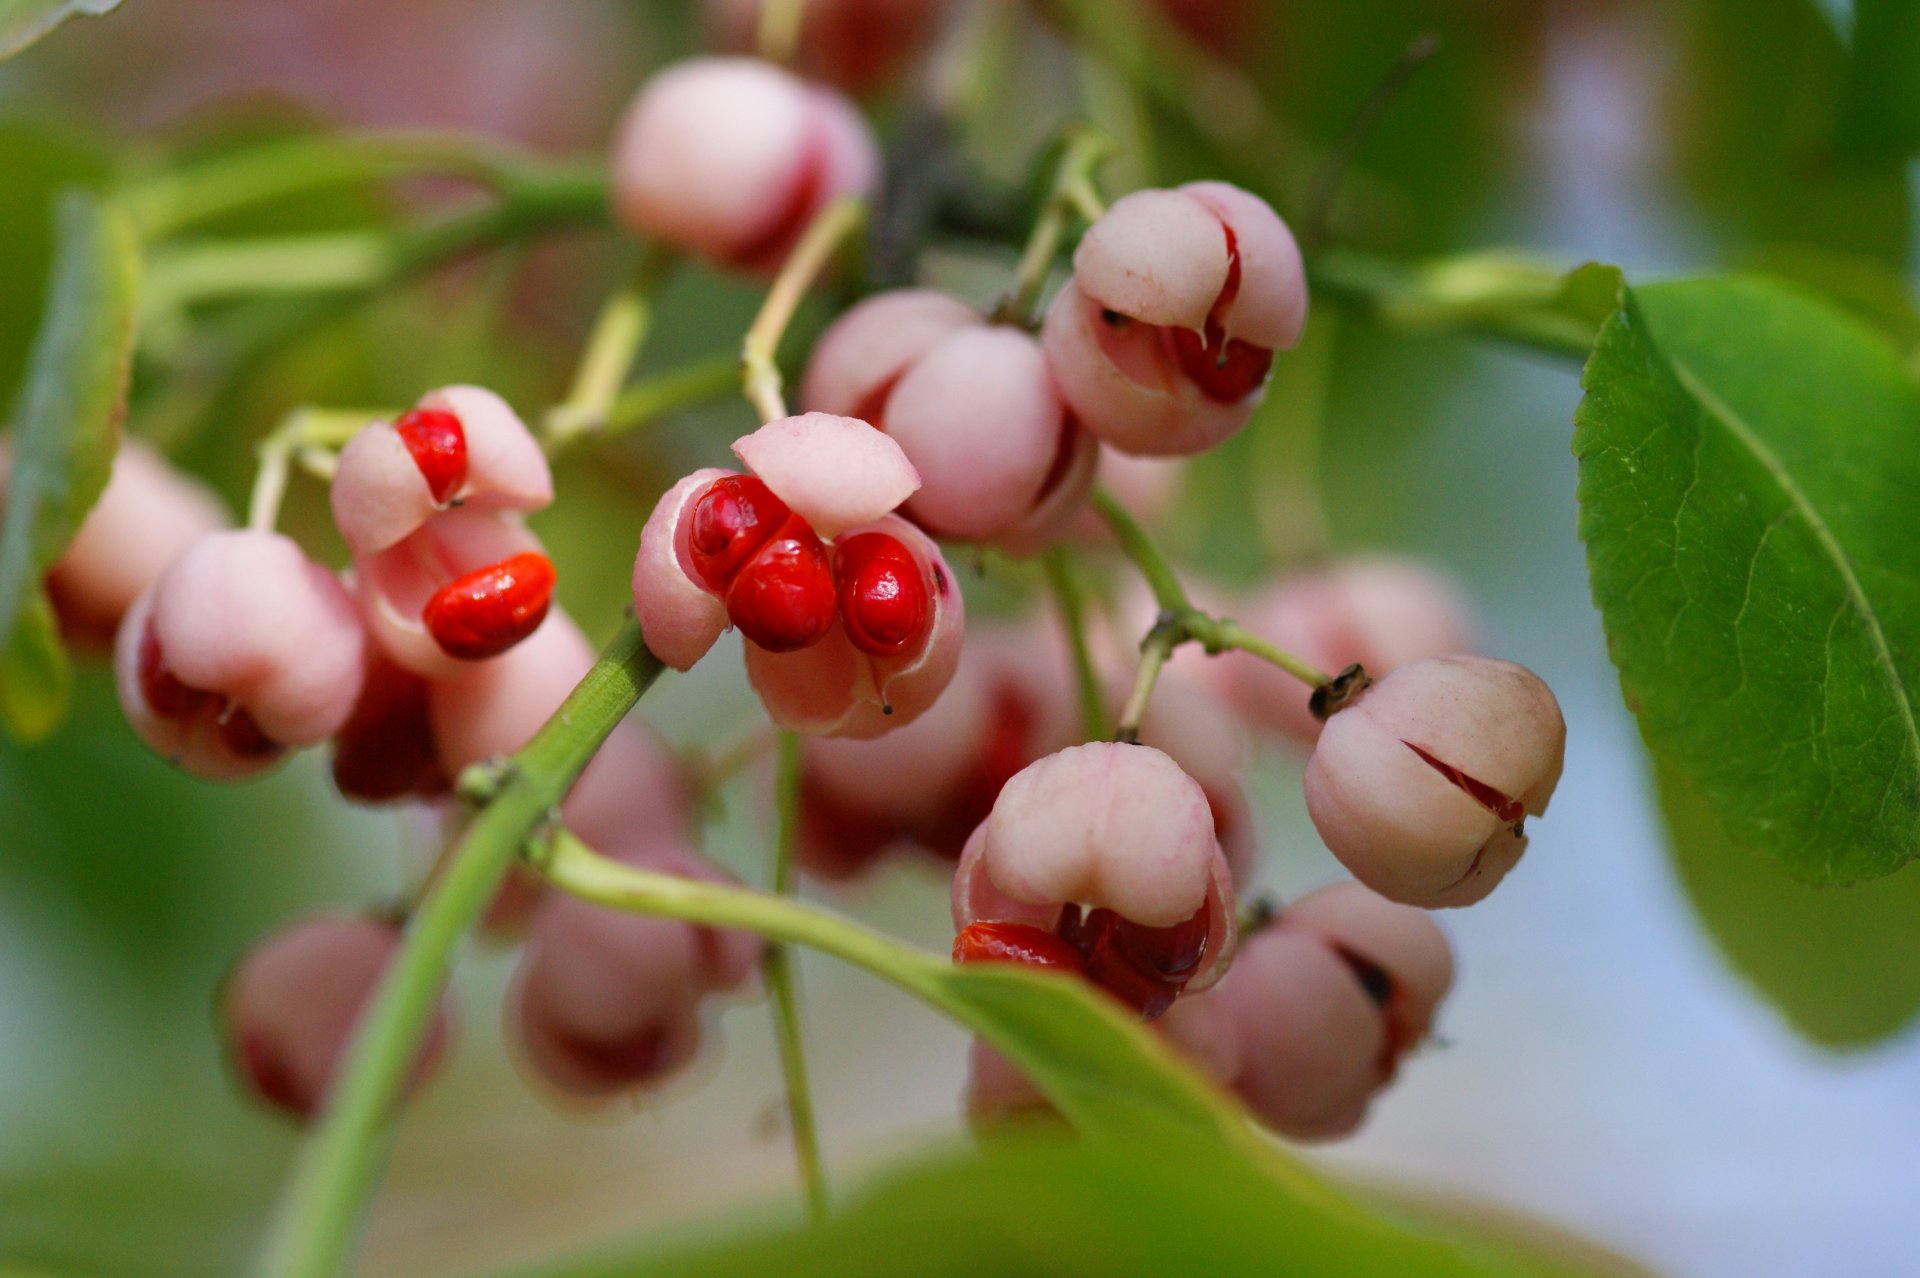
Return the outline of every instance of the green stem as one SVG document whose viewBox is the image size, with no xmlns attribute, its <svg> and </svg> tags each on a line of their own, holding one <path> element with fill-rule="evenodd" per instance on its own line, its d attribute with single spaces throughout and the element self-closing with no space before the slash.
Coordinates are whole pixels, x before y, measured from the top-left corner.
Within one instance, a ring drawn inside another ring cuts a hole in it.
<svg viewBox="0 0 1920 1278">
<path fill-rule="evenodd" d="M 1123 552 L 1142 573 L 1153 593 L 1157 604 L 1162 611 L 1178 613 L 1193 611 L 1186 592 L 1169 560 L 1130 512 L 1107 490 L 1097 487 L 1090 496 L 1096 511 L 1107 524 Z"/>
<path fill-rule="evenodd" d="M 1149 702 L 1165 664 L 1174 649 L 1186 638 L 1180 618 L 1175 614 L 1163 614 L 1150 631 L 1142 646 L 1134 684 L 1118 719 L 1113 736 L 1116 741 L 1137 742 Z"/>
<path fill-rule="evenodd" d="M 259 465 L 249 503 L 249 529 L 268 532 L 275 527 L 293 462 L 298 461 L 310 470 L 318 464 L 313 455 L 341 448 L 363 425 L 386 415 L 378 410 L 329 410 L 306 407 L 294 410 L 257 446 Z"/>
<path fill-rule="evenodd" d="M 456 947 L 486 907 L 530 834 L 550 815 L 597 749 L 665 668 L 643 644 L 638 624 L 630 620 L 544 728 L 506 764 L 501 785 L 450 853 L 443 871 L 409 922 L 402 943 L 348 1049 L 347 1059 L 284 1199 L 260 1272 L 270 1278 L 333 1278 L 343 1272 L 389 1142 L 389 1130 L 424 1031 L 450 972 Z"/>
<path fill-rule="evenodd" d="M 797 51 L 805 15 L 806 0 L 762 0 L 756 34 L 756 51 L 761 58 L 777 64 L 791 63 Z"/>
<path fill-rule="evenodd" d="M 549 411 L 544 424 L 544 444 L 550 453 L 581 436 L 601 432 L 635 361 L 650 333 L 653 316 L 652 300 L 675 260 L 673 252 L 652 243 L 642 251 L 625 283 L 607 300 L 593 326 L 567 399 Z"/>
<path fill-rule="evenodd" d="M 1092 173 L 1115 148 L 1112 139 L 1096 131 L 1072 125 L 1055 174 L 1053 186 L 1028 239 L 1008 294 L 994 313 L 997 322 L 1026 324 L 1059 252 L 1070 217 L 1077 215 L 1089 221 L 1099 218 L 1102 203 L 1092 184 Z"/>
<path fill-rule="evenodd" d="M 1088 643 L 1085 603 L 1070 552 L 1063 546 L 1056 546 L 1046 553 L 1043 566 L 1069 640 L 1074 666 L 1083 733 L 1087 740 L 1105 740 L 1109 734 L 1104 695 Z"/>
<path fill-rule="evenodd" d="M 829 1213 L 827 1190 L 804 1051 L 792 954 L 786 945 L 775 941 L 768 946 L 762 958 L 762 975 L 768 989 L 774 1013 L 774 1024 L 797 1165 L 813 1222 L 824 1223 Z M 772 887 L 774 896 L 787 899 L 793 896 L 796 872 L 803 765 L 802 741 L 796 733 L 784 732 L 779 737 L 776 800 L 779 819 Z"/>
<path fill-rule="evenodd" d="M 149 243 L 226 215 L 338 185 L 416 174 L 446 175 L 481 182 L 503 192 L 538 177 L 545 167 L 529 155 L 485 137 L 422 133 L 397 133 L 354 136 L 326 135 L 279 140 L 165 172 L 129 189 L 124 201 Z"/>
<path fill-rule="evenodd" d="M 743 341 L 740 364 L 744 393 L 766 423 L 786 416 L 782 379 L 776 360 L 779 344 L 800 302 L 843 241 L 857 233 L 868 216 L 867 203 L 856 196 L 838 199 L 815 217 L 782 266 Z"/>
<path fill-rule="evenodd" d="M 734 394 L 740 385 L 739 360 L 730 354 L 705 359 L 629 384 L 607 408 L 604 422 L 591 438 L 600 442 L 649 424 L 674 411 Z M 556 452 L 582 437 L 571 436 L 549 446 Z"/>
<path fill-rule="evenodd" d="M 1499 339 L 1533 350 L 1584 361 L 1590 354 L 1600 326 L 1618 301 L 1609 281 L 1520 256 L 1497 252 L 1475 253 L 1428 262 L 1403 262 L 1348 250 L 1331 250 L 1314 255 L 1308 262 L 1308 281 L 1317 297 L 1339 302 L 1379 326 L 1409 333 L 1463 332 Z"/>
</svg>

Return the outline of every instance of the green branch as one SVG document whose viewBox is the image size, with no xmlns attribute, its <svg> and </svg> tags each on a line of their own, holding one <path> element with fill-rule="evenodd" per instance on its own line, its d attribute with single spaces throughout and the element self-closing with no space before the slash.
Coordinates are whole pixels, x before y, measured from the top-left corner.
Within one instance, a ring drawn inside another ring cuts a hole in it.
<svg viewBox="0 0 1920 1278">
<path fill-rule="evenodd" d="M 761 970 L 772 1002 L 777 1043 L 797 1164 L 813 1222 L 824 1223 L 830 1209 L 805 1058 L 791 951 L 777 940 L 766 947 Z M 788 731 L 779 737 L 776 788 L 778 827 L 772 889 L 777 898 L 790 898 L 794 892 L 803 772 L 802 738 Z"/>
<path fill-rule="evenodd" d="M 543 729 L 498 770 L 498 787 L 448 857 L 446 867 L 410 920 L 401 945 L 350 1045 L 348 1056 L 283 1202 L 260 1272 L 270 1278 L 333 1278 L 343 1272 L 389 1142 L 389 1130 L 427 1024 L 449 976 L 456 947 L 481 915 L 531 833 L 547 819 L 601 744 L 665 668 L 644 646 L 637 623 L 630 620 Z"/>
</svg>

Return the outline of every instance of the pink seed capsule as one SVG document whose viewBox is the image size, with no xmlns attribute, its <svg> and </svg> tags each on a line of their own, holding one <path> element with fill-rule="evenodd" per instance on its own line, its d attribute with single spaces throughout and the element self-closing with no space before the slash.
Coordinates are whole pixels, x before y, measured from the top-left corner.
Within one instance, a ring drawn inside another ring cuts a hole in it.
<svg viewBox="0 0 1920 1278">
<path fill-rule="evenodd" d="M 1321 939 L 1343 960 L 1384 1014 L 1387 1028 L 1383 1071 L 1390 1076 L 1400 1059 L 1428 1037 L 1436 1010 L 1453 985 L 1454 967 L 1451 946 L 1439 925 L 1423 910 L 1390 902 L 1358 883 L 1338 883 L 1315 890 L 1284 907 L 1276 925 Z"/>
<path fill-rule="evenodd" d="M 698 58 L 679 63 L 656 74 L 641 90 L 623 120 L 613 149 L 614 199 L 619 218 L 634 232 L 745 270 L 771 274 L 815 215 L 836 197 L 874 191 L 878 178 L 878 152 L 865 122 L 840 94 L 802 81 L 772 65 L 749 58 Z"/>
<path fill-rule="evenodd" d="M 255 946 L 239 962 L 221 990 L 220 1010 L 230 1055 L 241 1082 L 259 1099 L 301 1121 L 312 1117 L 322 1106 L 356 1025 L 399 945 L 398 925 L 389 920 L 372 917 L 317 916 L 301 920 Z M 414 1063 L 409 1086 L 416 1091 L 436 1069 L 449 1032 L 450 1010 L 443 998 Z"/>
<path fill-rule="evenodd" d="M 1386 1019 L 1347 963 L 1319 938 L 1283 927 L 1272 927 L 1246 938 L 1221 984 L 1201 998 L 1210 1008 L 1212 1021 L 1203 1027 L 1211 1037 L 1231 1036 L 1233 1042 L 1224 1052 L 1217 1040 L 1204 1047 L 1186 1043 L 1190 1050 L 1237 1062 L 1236 1071 L 1224 1080 L 1262 1120 L 1293 1140 L 1331 1140 L 1350 1134 L 1364 1118 L 1372 1096 L 1386 1080 L 1381 1063 L 1388 1058 Z M 1174 1021 L 1175 1036 L 1194 1031 L 1197 1023 Z"/>
<path fill-rule="evenodd" d="M 565 896 L 544 902 L 531 930 L 527 952 L 508 998 L 509 1038 L 526 1070 L 565 1100 L 595 1103 L 662 1082 L 690 1062 L 700 1045 L 700 1003 L 711 993 L 736 988 L 750 979 L 759 953 L 758 939 L 714 931 L 679 921 L 620 912 Z M 645 868 L 717 881 L 722 876 L 687 854 L 662 848 L 646 860 Z"/>
<path fill-rule="evenodd" d="M 1058 751 L 1022 771 L 1004 786 L 989 816 L 969 841 L 954 878 L 953 907 L 957 930 L 984 921 L 1021 924 L 1053 932 L 1084 955 L 1090 980 L 1151 1020 L 1183 993 L 1207 988 L 1224 970 L 1234 939 L 1232 880 L 1214 833 L 1206 794 L 1169 757 L 1150 747 L 1098 742 Z"/>
<path fill-rule="evenodd" d="M 941 0 L 808 0 L 798 35 L 795 65 L 804 74 L 856 94 L 880 89 L 896 78 L 933 33 L 942 8 Z M 743 53 L 754 49 L 764 0 L 706 0 L 704 9 L 717 46 L 730 52 Z"/>
<path fill-rule="evenodd" d="M 364 558 L 385 551 L 420 529 L 433 516 L 455 502 L 475 509 L 526 512 L 542 508 L 552 501 L 551 473 L 540 447 L 518 416 L 497 394 L 479 387 L 453 386 L 427 393 L 414 408 L 392 422 L 375 421 L 358 431 L 342 450 L 329 493 L 334 521 L 355 557 Z"/>
<path fill-rule="evenodd" d="M 856 644 L 840 611 L 825 639 L 802 651 L 775 653 L 753 644 L 744 645 L 748 677 L 776 726 L 813 735 L 871 738 L 911 723 L 930 708 L 951 680 L 959 660 L 965 621 L 963 600 L 939 548 L 924 533 L 897 515 L 888 515 L 864 527 L 851 529 L 834 541 L 836 560 L 844 546 L 852 559 L 862 559 L 861 548 L 879 544 L 862 540 L 873 535 L 893 543 L 886 560 L 926 603 L 922 618 L 897 648 L 878 642 L 874 631 L 879 610 L 867 618 L 865 639 Z M 846 580 L 848 600 L 863 587 L 858 570 Z"/>
<path fill-rule="evenodd" d="M 153 585 L 178 556 L 205 534 L 226 528 L 231 523 L 219 498 L 196 479 L 175 468 L 142 439 L 126 438 L 117 451 L 107 486 L 46 578 L 46 585 L 62 630 L 72 640 L 107 645 L 136 597 Z M 6 443 L 0 440 L 0 511 L 4 510 L 9 471 Z"/>
<path fill-rule="evenodd" d="M 553 572 L 536 537 L 512 514 L 463 507 L 442 512 L 387 550 L 354 561 L 355 588 L 368 629 L 387 656 L 398 665 L 431 680 L 453 677 L 467 664 L 504 651 L 534 632 L 551 603 Z"/>
<path fill-rule="evenodd" d="M 135 730 L 157 752 L 189 771 L 215 779 L 236 779 L 274 766 L 287 750 L 322 742 L 347 723 L 364 680 L 365 636 L 350 598 L 329 571 L 309 561 L 292 541 L 278 534 L 244 530 L 207 534 L 191 546 L 129 610 L 116 639 L 115 668 L 121 704 Z"/>
<path fill-rule="evenodd" d="M 1224 183 L 1195 183 L 1173 190 L 1139 191 L 1118 201 L 1088 232 L 1075 253 L 1075 277 L 1050 306 L 1042 339 L 1063 396 L 1091 432 L 1123 452 L 1158 456 L 1189 454 L 1213 447 L 1244 425 L 1258 400 L 1275 350 L 1294 346 L 1304 324 L 1307 294 L 1299 252 L 1286 226 L 1263 201 Z"/>
<path fill-rule="evenodd" d="M 1451 656 L 1418 661 L 1390 672 L 1329 719 L 1306 769 L 1304 784 L 1309 813 L 1327 846 L 1360 881 L 1391 900 L 1431 908 L 1472 904 L 1489 893 L 1524 851 L 1523 818 L 1543 813 L 1561 773 L 1566 729 L 1556 702 L 1542 680 L 1518 665 L 1486 658 Z"/>
</svg>

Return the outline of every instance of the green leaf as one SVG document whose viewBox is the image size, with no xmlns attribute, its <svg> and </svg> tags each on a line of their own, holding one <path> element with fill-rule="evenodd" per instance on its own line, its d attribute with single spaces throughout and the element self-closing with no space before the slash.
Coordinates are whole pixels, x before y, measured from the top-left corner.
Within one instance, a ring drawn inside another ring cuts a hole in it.
<svg viewBox="0 0 1920 1278">
<path fill-rule="evenodd" d="M 1869 160 L 1898 159 L 1920 149 L 1920 7 L 1907 0 L 1853 0 L 1854 17 L 1848 80 L 1835 140 L 1838 148 L 1849 156 Z"/>
<path fill-rule="evenodd" d="M 777 1274 L 787 1278 L 980 1278 L 1044 1274 L 1052 1278 L 1159 1278 L 1180 1274 L 1339 1275 L 1343 1278 L 1439 1278 L 1446 1275 L 1621 1274 L 1621 1268 L 1576 1263 L 1504 1240 L 1458 1240 L 1452 1229 L 1350 1224 L 1328 1217 L 1239 1162 L 1225 1161 L 1203 1144 L 1164 1139 L 1108 1147 L 1030 1137 L 923 1162 L 874 1187 L 819 1228 L 762 1229 L 727 1242 L 669 1246 L 649 1238 L 588 1258 L 515 1272 L 515 1278 L 698 1278 Z"/>
<path fill-rule="evenodd" d="M 29 738 L 52 727 L 65 703 L 64 658 L 59 654 L 41 581 L 106 485 L 116 447 L 133 347 L 139 253 L 132 226 L 111 207 L 78 192 L 61 199 L 58 217 L 58 249 L 45 317 L 14 412 L 10 478 L 0 536 L 0 715 L 16 735 Z"/>
<path fill-rule="evenodd" d="M 54 250 L 54 206 L 60 193 L 75 186 L 95 187 L 105 182 L 110 172 L 100 148 L 87 139 L 32 123 L 0 123 L 0 243 L 6 244 L 7 287 L 0 291 L 0 414 L 12 403 L 42 317 Z"/>
<path fill-rule="evenodd" d="M 1071 1157 L 1085 1160 L 1086 1170 L 1057 1170 L 1025 1184 L 1018 1172 L 977 1177 L 989 1191 L 1016 1186 L 1004 1199 L 961 1214 L 969 1231 L 995 1221 L 1038 1246 L 1063 1248 L 1062 1255 L 1095 1256 L 1072 1226 L 1076 1212 L 1098 1210 L 1088 1234 L 1112 1224 L 1106 1204 L 1140 1228 L 1149 1204 L 1167 1219 L 1187 1211 L 1169 1204 L 1187 1196 L 1219 1202 L 1222 1219 L 1288 1221 L 1281 1233 L 1251 1232 L 1263 1250 L 1277 1237 L 1318 1236 L 1359 1270 L 1334 1266 L 1325 1272 L 1507 1273 L 1505 1265 L 1470 1258 L 1421 1229 L 1379 1215 L 1257 1131 L 1246 1113 L 1153 1032 L 1081 982 L 1008 964 L 962 965 L 906 947 L 854 922 L 792 900 L 725 885 L 695 882 L 612 863 L 562 833 L 539 859 L 541 871 L 558 887 L 600 904 L 727 928 L 743 928 L 784 943 L 806 945 L 861 967 L 974 1030 L 1020 1067 L 1079 1135 Z M 1100 1188 L 1097 1168 L 1127 1166 L 1154 1186 L 1130 1204 L 1123 1185 Z M 879 1263 L 844 1243 L 821 1251 L 822 1263 Z M 917 1237 L 946 1239 L 961 1220 L 923 1221 Z M 1068 1236 L 1053 1237 L 1033 1222 L 1060 1220 Z M 975 1167 L 970 1161 L 939 1174 L 968 1178 Z M 1029 1264 L 1012 1272 L 1064 1272 L 1056 1266 Z M 1039 1187 L 1054 1178 L 1062 1182 L 1050 1203 Z M 901 1273 L 967 1272 L 960 1269 L 908 1268 Z M 1218 1272 L 1254 1272 L 1223 1260 Z M 1121 1245 L 1110 1259 L 1117 1263 L 1134 1249 Z M 892 1208 L 875 1210 L 873 1221 L 885 1222 Z M 582 1272 L 629 1272 L 622 1260 L 614 1268 Z M 1207 1272 L 1203 1267 L 1175 1266 L 1178 1272 Z M 1138 1272 L 1169 1273 L 1165 1264 Z"/>
<path fill-rule="evenodd" d="M 1731 843 L 1694 788 L 1671 767 L 1661 766 L 1655 772 L 1676 868 L 1691 903 L 1726 960 L 1805 1038 L 1832 1048 L 1863 1048 L 1884 1039 L 1911 1023 L 1920 1006 L 1920 869 L 1911 865 L 1891 877 L 1865 884 L 1812 889 L 1787 877 L 1769 859 Z"/>
<path fill-rule="evenodd" d="M 1638 290 L 1607 326 L 1584 375 L 1586 396 L 1576 416 L 1581 534 L 1587 545 L 1591 582 L 1627 698 L 1654 753 L 1690 779 L 1736 843 L 1762 849 L 1809 882 L 1849 882 L 1891 873 L 1915 855 L 1920 809 L 1920 744 L 1911 692 L 1920 683 L 1920 395 L 1885 340 L 1837 310 L 1776 283 L 1732 279 L 1682 282 Z"/>
<path fill-rule="evenodd" d="M 97 16 L 116 8 L 121 0 L 0 0 L 0 61 L 10 58 L 39 40 L 69 18 L 82 15 Z"/>
</svg>

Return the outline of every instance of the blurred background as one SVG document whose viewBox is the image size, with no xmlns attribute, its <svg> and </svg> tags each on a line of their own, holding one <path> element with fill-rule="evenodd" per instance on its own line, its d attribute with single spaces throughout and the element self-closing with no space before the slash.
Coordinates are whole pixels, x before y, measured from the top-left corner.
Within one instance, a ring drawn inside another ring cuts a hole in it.
<svg viewBox="0 0 1920 1278">
<path fill-rule="evenodd" d="M 1462 968 L 1437 1047 L 1410 1064 L 1359 1136 L 1316 1155 L 1344 1173 L 1492 1198 L 1690 1278 L 1920 1274 L 1912 1211 L 1920 1152 L 1920 1040 L 1909 1030 L 1842 1052 L 1803 1039 L 1721 957 L 1671 863 L 1649 772 L 1587 594 L 1569 446 L 1578 364 L 1455 337 L 1386 332 L 1325 306 L 1315 312 L 1322 508 L 1335 549 L 1402 548 L 1445 563 L 1476 593 L 1493 652 L 1532 665 L 1558 692 L 1570 727 L 1567 776 L 1522 865 L 1489 901 L 1448 917 Z M 959 143 L 984 174 L 1016 184 L 1063 117 L 1087 113 L 1130 145 L 1107 189 L 1227 172 L 1295 214 L 1313 164 L 1412 40 L 1433 31 L 1443 43 L 1360 141 L 1332 223 L 1337 241 L 1408 255 L 1514 245 L 1563 263 L 1618 262 L 1636 282 L 1733 264 L 1810 278 L 1858 308 L 1904 308 L 1913 249 L 1912 172 L 1901 149 L 1845 132 L 1854 8 L 1842 0 L 1270 0 L 1172 5 L 1212 59 L 1203 88 L 1223 113 L 1212 133 L 1126 92 L 1126 81 L 1030 14 Z M 398 899 L 432 859 L 424 820 L 342 806 L 314 756 L 259 784 L 223 789 L 174 774 L 135 742 L 95 662 L 67 724 L 32 750 L 0 741 L 0 1256 L 55 1274 L 200 1275 L 234 1271 L 255 1241 L 298 1138 L 230 1084 L 211 1013 L 220 976 L 248 943 L 301 911 Z M 487 131 L 566 157 L 599 155 L 624 102 L 651 67 L 711 44 L 701 6 L 648 0 L 288 0 L 272 5 L 130 0 L 107 18 L 73 23 L 0 70 L 0 392 L 9 399 L 37 316 L 51 191 L 146 171 L 244 136 L 322 127 L 425 126 Z M 459 972 L 461 1024 L 449 1071 L 406 1113 L 359 1272 L 378 1278 L 478 1272 L 619 1236 L 755 1210 L 791 1184 L 767 1015 L 753 1002 L 716 1016 L 702 1065 L 662 1093 L 593 1119 L 552 1110 L 518 1080 L 502 1049 L 498 1007 L 512 954 L 482 949 Z M 486 380 L 526 410 L 557 400 L 620 251 L 610 234 L 467 261 L 341 316 L 234 382 L 183 396 L 174 366 L 139 368 L 130 423 L 242 502 L 255 439 L 293 404 L 395 404 L 452 379 Z M 856 972 L 802 962 L 806 1026 L 831 1173 L 843 1186 L 929 1140 L 956 1135 L 965 1036 Z M 753 424 L 745 404 L 721 403 L 567 465 L 558 504 L 535 521 L 561 566 L 563 603 L 599 638 L 617 621 L 639 525 L 661 486 Z M 1256 506 L 1303 499 L 1246 485 L 1258 439 L 1286 429 L 1309 392 L 1289 384 L 1239 445 L 1193 466 L 1163 532 L 1204 573 L 1241 582 L 1268 569 Z M 1289 895 L 1336 875 L 1302 811 L 1297 754 L 1274 745 L 1254 761 L 1267 887 Z M 669 289 L 648 369 L 732 347 L 758 300 L 753 287 L 689 267 Z M 678 743 L 729 741 L 755 709 L 726 651 L 650 695 L 641 712 Z M 947 947 L 946 883 L 934 867 L 910 860 L 853 889 L 808 889 L 918 944 Z M 751 882 L 765 878 L 768 779 L 755 772 L 731 789 L 714 850 Z M 438 195 L 332 194 L 275 212 L 277 230 L 387 224 Z M 933 254 L 925 275 L 985 302 L 1003 286 L 1015 248 Z M 942 82 L 938 48 L 869 98 L 884 137 Z M 296 483 L 286 523 L 336 559 L 318 485 Z M 1020 592 L 989 579 L 978 587 L 988 611 Z M 1248 92 L 1281 131 L 1246 130 Z M 1890 886 L 1920 907 L 1913 869 Z"/>
</svg>

